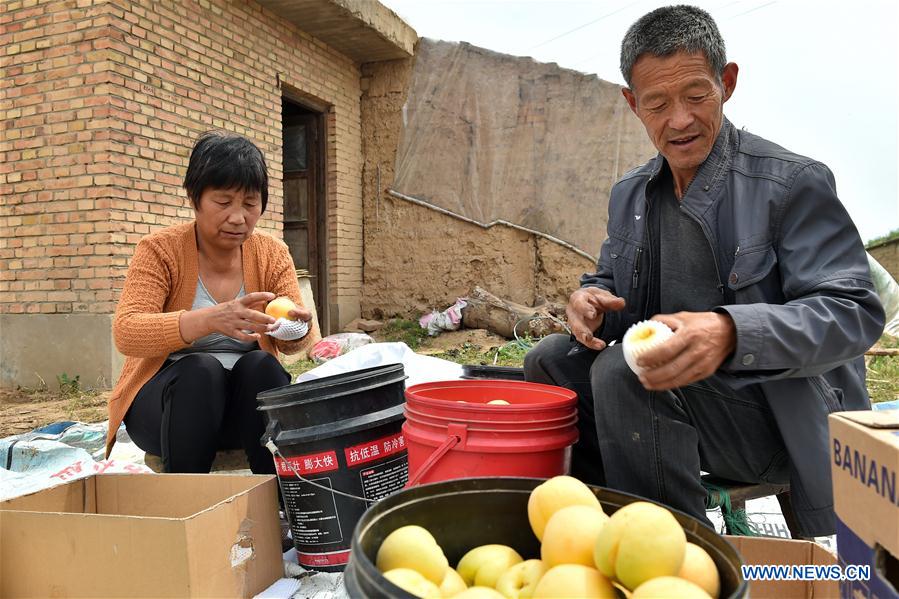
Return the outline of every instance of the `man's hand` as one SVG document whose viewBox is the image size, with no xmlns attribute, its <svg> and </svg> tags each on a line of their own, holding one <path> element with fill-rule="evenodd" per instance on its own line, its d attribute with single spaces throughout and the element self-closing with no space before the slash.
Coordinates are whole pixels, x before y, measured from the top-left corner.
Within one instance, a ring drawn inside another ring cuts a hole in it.
<svg viewBox="0 0 899 599">
<path fill-rule="evenodd" d="M 639 378 L 646 390 L 658 391 L 676 388 L 707 378 L 715 372 L 736 347 L 736 329 L 730 315 L 713 312 L 680 312 L 672 315 L 657 315 L 652 318 L 669 326 L 676 334 L 658 347 L 647 352 L 636 361 L 644 369 Z"/>
<path fill-rule="evenodd" d="M 571 294 L 566 310 L 567 320 L 572 333 L 578 341 L 587 347 L 599 351 L 605 348 L 605 342 L 593 336 L 593 332 L 603 323 L 604 312 L 622 310 L 625 305 L 624 299 L 616 296 L 606 290 L 589 287 L 576 290 Z"/>
</svg>

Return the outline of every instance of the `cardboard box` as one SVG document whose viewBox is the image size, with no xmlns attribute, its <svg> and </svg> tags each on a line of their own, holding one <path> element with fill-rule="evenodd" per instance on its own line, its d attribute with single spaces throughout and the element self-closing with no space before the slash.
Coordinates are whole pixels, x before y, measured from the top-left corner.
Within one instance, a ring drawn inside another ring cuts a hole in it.
<svg viewBox="0 0 899 599">
<path fill-rule="evenodd" d="M 791 540 L 763 537 L 724 536 L 735 547 L 742 556 L 744 565 L 809 565 L 832 566 L 837 564 L 837 557 L 818 544 L 807 541 Z M 839 597 L 839 587 L 837 582 L 821 580 L 811 581 L 796 581 L 756 580 L 749 583 L 749 596 L 754 599 L 775 598 L 799 598 L 810 599 L 833 598 Z"/>
<path fill-rule="evenodd" d="M 870 581 L 842 582 L 841 591 L 843 597 L 899 598 L 899 508 L 899 487 L 896 482 L 899 469 L 899 410 L 859 411 L 835 413 L 829 417 L 831 452 L 831 466 L 837 522 L 837 548 L 841 564 L 869 565 L 871 569 Z"/>
<path fill-rule="evenodd" d="M 246 476 L 167 474 L 103 474 L 79 480 L 0 503 L 0 597 L 252 597 L 283 575 L 276 483 L 274 476 Z"/>
</svg>

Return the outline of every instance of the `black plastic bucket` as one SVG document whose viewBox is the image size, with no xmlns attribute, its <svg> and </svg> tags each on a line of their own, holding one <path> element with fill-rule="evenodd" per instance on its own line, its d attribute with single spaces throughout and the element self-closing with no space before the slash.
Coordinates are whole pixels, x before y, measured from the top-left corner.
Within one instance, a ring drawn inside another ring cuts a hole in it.
<svg viewBox="0 0 899 599">
<path fill-rule="evenodd" d="M 391 364 L 344 373 L 280 387 L 260 393 L 257 397 L 258 409 L 266 414 L 270 420 L 278 420 L 283 430 L 296 429 L 361 416 L 386 409 L 404 403 L 405 376 L 402 364 Z"/>
<path fill-rule="evenodd" d="M 539 542 L 531 530 L 527 514 L 527 504 L 530 492 L 545 480 L 526 478 L 475 478 L 452 480 L 409 488 L 375 504 L 360 519 L 353 534 L 351 557 L 345 571 L 344 580 L 349 597 L 373 597 L 397 599 L 411 599 L 415 597 L 385 579 L 375 566 L 377 550 L 388 534 L 399 527 L 412 524 L 420 525 L 432 533 L 451 564 L 455 565 L 467 551 L 477 546 L 495 543 L 509 545 L 527 559 L 540 557 Z M 686 532 L 687 540 L 705 549 L 716 563 L 721 579 L 721 599 L 747 596 L 748 586 L 741 576 L 741 558 L 732 545 L 710 528 L 682 512 L 670 510 Z M 646 500 L 637 496 L 598 487 L 591 487 L 607 514 L 611 514 L 619 508 L 633 502 Z"/>
<path fill-rule="evenodd" d="M 492 366 L 490 365 L 463 365 L 463 374 L 461 378 L 466 379 L 495 379 L 521 381 L 525 381 L 524 373 L 524 369 L 520 367 Z"/>
<path fill-rule="evenodd" d="M 270 390 L 259 395 L 257 409 L 265 413 L 268 423 L 262 442 L 273 439 L 280 455 L 274 459 L 299 564 L 310 569 L 334 572 L 343 570 L 349 558 L 352 530 L 370 504 L 403 488 L 408 479 L 408 458 L 401 427 L 404 421 L 404 373 L 401 363 L 327 377 Z"/>
</svg>

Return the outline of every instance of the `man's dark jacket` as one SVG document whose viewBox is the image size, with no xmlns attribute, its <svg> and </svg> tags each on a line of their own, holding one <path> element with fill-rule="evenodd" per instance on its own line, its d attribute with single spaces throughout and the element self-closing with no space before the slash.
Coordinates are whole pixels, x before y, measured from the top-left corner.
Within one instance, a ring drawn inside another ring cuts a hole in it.
<svg viewBox="0 0 899 599">
<path fill-rule="evenodd" d="M 715 310 L 729 313 L 737 328 L 736 350 L 717 372 L 734 388 L 759 382 L 775 416 L 791 460 L 791 487 L 794 509 L 804 536 L 832 534 L 835 528 L 831 482 L 827 415 L 833 411 L 871 409 L 866 387 L 863 354 L 878 338 L 884 326 L 884 312 L 874 289 L 863 245 L 850 217 L 836 195 L 833 175 L 824 164 L 795 154 L 757 136 L 738 130 L 725 119 L 713 149 L 682 198 L 682 207 L 700 225 L 715 256 L 722 302 Z M 651 246 L 650 205 L 665 160 L 659 156 L 625 175 L 611 191 L 607 240 L 602 244 L 597 274 L 583 276 L 581 285 L 604 288 L 626 300 L 626 309 L 607 314 L 599 336 L 607 342 L 621 338 L 629 326 L 652 316 L 649 299 L 655 294 Z"/>
</svg>

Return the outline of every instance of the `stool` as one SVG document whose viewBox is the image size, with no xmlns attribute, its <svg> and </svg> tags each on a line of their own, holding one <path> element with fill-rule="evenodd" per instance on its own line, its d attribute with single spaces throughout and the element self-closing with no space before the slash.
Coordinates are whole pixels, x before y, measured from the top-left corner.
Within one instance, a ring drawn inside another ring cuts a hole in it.
<svg viewBox="0 0 899 599">
<path fill-rule="evenodd" d="M 744 528 L 734 516 L 740 511 L 745 512 L 745 505 L 746 501 L 774 495 L 778 501 L 788 529 L 793 539 L 801 539 L 799 528 L 791 502 L 790 492 L 788 484 L 779 485 L 766 483 L 754 484 L 731 481 L 705 474 L 702 478 L 702 483 L 708 494 L 706 504 L 708 508 L 720 507 L 724 516 L 726 533 L 733 535 L 748 535 L 752 532 Z"/>
<path fill-rule="evenodd" d="M 248 470 L 250 467 L 244 451 L 240 450 L 224 450 L 218 451 L 216 455 L 210 471 L 212 472 L 221 471 Z M 164 468 L 162 458 L 149 453 L 145 453 L 144 458 L 144 463 L 152 470 L 157 473 L 164 473 Z"/>
</svg>

